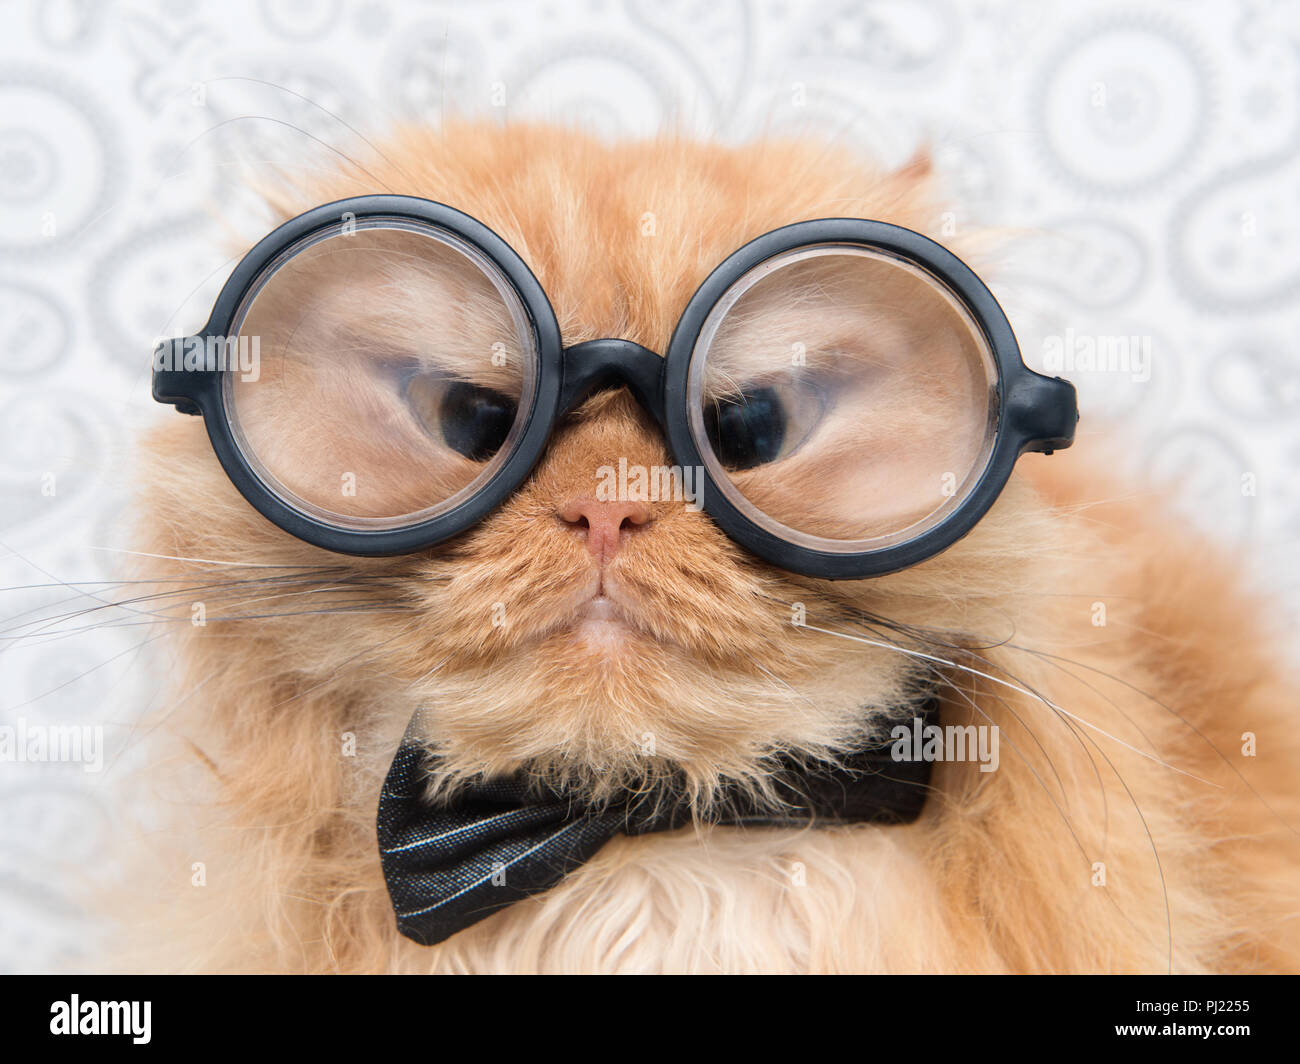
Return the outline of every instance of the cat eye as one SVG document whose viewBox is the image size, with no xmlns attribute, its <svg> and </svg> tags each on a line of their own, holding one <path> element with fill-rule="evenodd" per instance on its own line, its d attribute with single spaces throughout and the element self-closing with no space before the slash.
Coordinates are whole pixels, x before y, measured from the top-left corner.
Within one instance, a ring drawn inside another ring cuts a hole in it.
<svg viewBox="0 0 1300 1064">
<path fill-rule="evenodd" d="M 733 471 L 748 469 L 780 460 L 798 449 L 816 427 L 825 409 L 825 397 L 812 382 L 779 381 L 771 383 L 756 384 L 740 391 L 715 397 L 703 405 L 703 418 L 706 437 L 723 468 Z"/>
<path fill-rule="evenodd" d="M 215 453 L 235 485 L 266 518 L 309 543 L 341 553 L 378 556 L 427 550 L 482 520 L 524 482 L 560 420 L 600 388 L 626 387 L 659 424 L 676 466 L 697 470 L 704 511 L 729 537 L 769 563 L 806 575 L 852 580 L 904 568 L 942 551 L 968 532 L 996 500 L 1021 453 L 1069 447 L 1078 417 L 1074 388 L 1026 368 L 1007 319 L 982 281 L 951 252 L 918 233 L 877 220 L 834 218 L 795 223 L 760 236 L 730 255 L 705 279 L 685 307 L 663 357 L 631 341 L 611 337 L 564 347 L 553 308 L 524 261 L 492 230 L 451 207 L 409 196 L 363 196 L 322 206 L 289 221 L 258 243 L 232 271 L 205 326 L 194 336 L 162 340 L 154 351 L 153 395 L 203 419 Z"/>
<path fill-rule="evenodd" d="M 716 400 L 704 410 L 706 435 L 720 462 L 726 469 L 745 469 L 774 461 L 779 456 L 785 436 L 786 416 L 780 399 L 771 387 L 763 387 L 734 396 L 726 396 Z"/>
<path fill-rule="evenodd" d="M 429 374 L 417 374 L 410 378 L 405 389 L 408 402 L 414 414 L 426 431 L 443 439 L 446 444 L 464 457 L 480 462 L 490 460 L 502 447 L 517 416 L 517 404 L 510 398 L 497 391 L 461 380 L 452 380 Z"/>
</svg>

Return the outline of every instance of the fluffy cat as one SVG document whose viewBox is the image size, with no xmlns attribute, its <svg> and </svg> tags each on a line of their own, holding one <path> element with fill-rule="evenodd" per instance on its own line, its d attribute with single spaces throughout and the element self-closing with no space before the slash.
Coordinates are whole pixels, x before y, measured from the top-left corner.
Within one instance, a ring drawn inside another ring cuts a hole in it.
<svg viewBox="0 0 1300 1064">
<path fill-rule="evenodd" d="M 590 398 L 557 432 L 530 480 L 485 521 L 443 546 L 411 556 L 371 561 L 326 553 L 289 537 L 251 510 L 218 467 L 199 419 L 168 415 L 145 442 L 139 549 L 181 618 L 202 600 L 208 625 L 174 624 L 175 695 L 160 730 L 179 739 L 176 845 L 154 836 L 157 864 L 137 876 L 132 906 L 157 922 L 129 936 L 136 965 L 182 971 L 371 972 L 1117 972 L 1295 971 L 1300 965 L 1300 769 L 1294 690 L 1263 606 L 1242 594 L 1236 569 L 1130 486 L 1111 479 L 1091 410 L 1072 451 L 1023 458 L 1001 499 L 966 538 L 929 561 L 886 577 L 838 584 L 792 575 L 747 555 L 698 511 L 655 502 L 609 551 L 593 551 L 565 506 L 621 457 L 650 467 L 672 461 L 653 422 L 621 391 Z M 706 274 L 746 240 L 789 222 L 832 215 L 880 219 L 926 232 L 939 214 L 925 161 L 884 174 L 835 149 L 773 141 L 733 149 L 670 138 L 615 146 L 557 128 L 454 125 L 397 134 L 373 162 L 266 194 L 282 217 L 342 197 L 389 190 L 449 203 L 489 225 L 523 256 L 553 302 L 566 343 L 621 336 L 662 352 L 683 306 Z M 603 794 L 679 767 L 703 804 L 721 781 L 760 779 L 766 754 L 835 752 L 908 712 L 919 679 L 940 677 L 945 722 L 998 725 L 1003 740 L 997 772 L 971 762 L 937 764 L 926 810 L 916 824 L 802 830 L 701 827 L 614 841 L 553 890 L 517 904 L 430 948 L 398 936 L 376 853 L 375 809 L 382 779 L 412 712 L 426 708 L 446 783 L 524 766 Z M 584 617 L 581 608 L 602 568 L 629 621 Z M 285 446 L 319 411 L 307 399 L 274 412 Z M 361 276 L 349 298 L 372 308 L 384 297 Z M 807 627 L 791 624 L 792 604 L 804 603 Z M 1256 736 L 1257 756 L 1242 756 L 1244 732 Z M 1093 625 L 1095 601 L 1107 604 L 1108 624 Z M 509 623 L 490 623 L 499 602 Z"/>
</svg>

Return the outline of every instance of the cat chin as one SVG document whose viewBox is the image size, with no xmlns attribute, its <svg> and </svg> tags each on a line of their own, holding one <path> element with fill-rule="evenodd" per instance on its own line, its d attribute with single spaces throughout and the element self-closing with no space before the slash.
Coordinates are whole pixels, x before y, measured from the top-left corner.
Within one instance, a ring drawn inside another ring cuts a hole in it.
<svg viewBox="0 0 1300 1064">
<path fill-rule="evenodd" d="M 634 637 L 633 631 L 621 620 L 585 619 L 575 627 L 573 635 L 575 643 L 585 648 L 603 653 L 618 653 L 624 651 Z"/>
</svg>

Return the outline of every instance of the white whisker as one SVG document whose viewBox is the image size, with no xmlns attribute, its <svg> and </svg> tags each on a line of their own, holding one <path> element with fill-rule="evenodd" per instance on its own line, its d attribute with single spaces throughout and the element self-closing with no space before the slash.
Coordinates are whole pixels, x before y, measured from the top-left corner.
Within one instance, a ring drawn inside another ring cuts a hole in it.
<svg viewBox="0 0 1300 1064">
<path fill-rule="evenodd" d="M 1054 711 L 1098 733 L 1138 755 L 1173 771 L 1220 790 L 1221 786 L 1171 764 L 1156 756 L 1141 750 L 1122 740 L 1083 718 L 1064 709 L 1044 696 L 985 672 L 944 658 L 881 641 L 804 624 L 802 628 L 901 653 L 961 670 L 1040 701 Z"/>
<path fill-rule="evenodd" d="M 118 548 L 94 546 L 90 546 L 86 549 L 106 552 L 126 554 L 135 556 L 202 564 L 225 565 L 246 568 L 292 569 L 320 569 L 320 565 L 293 565 L 241 562 L 168 555 Z"/>
</svg>

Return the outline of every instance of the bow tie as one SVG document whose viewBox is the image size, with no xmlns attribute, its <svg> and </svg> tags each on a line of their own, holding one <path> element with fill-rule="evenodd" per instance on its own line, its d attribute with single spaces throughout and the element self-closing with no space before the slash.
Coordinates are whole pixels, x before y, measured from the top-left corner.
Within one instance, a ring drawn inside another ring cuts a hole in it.
<svg viewBox="0 0 1300 1064">
<path fill-rule="evenodd" d="M 432 945 L 518 901 L 549 889 L 596 854 L 616 834 L 638 835 L 681 828 L 694 820 L 680 781 L 609 804 L 590 806 L 553 788 L 541 788 L 522 774 L 483 779 L 436 805 L 425 800 L 426 784 L 434 760 L 417 739 L 414 719 L 390 768 L 380 796 L 377 823 L 382 868 L 401 934 L 423 945 Z M 733 784 L 726 787 L 704 823 L 738 826 L 781 827 L 855 823 L 909 824 L 920 815 L 928 791 L 929 761 L 895 761 L 891 756 L 891 739 L 847 755 L 837 764 L 779 759 L 770 777 L 773 800 L 761 801 Z M 934 700 L 917 715 L 927 720 L 935 714 Z"/>
</svg>

